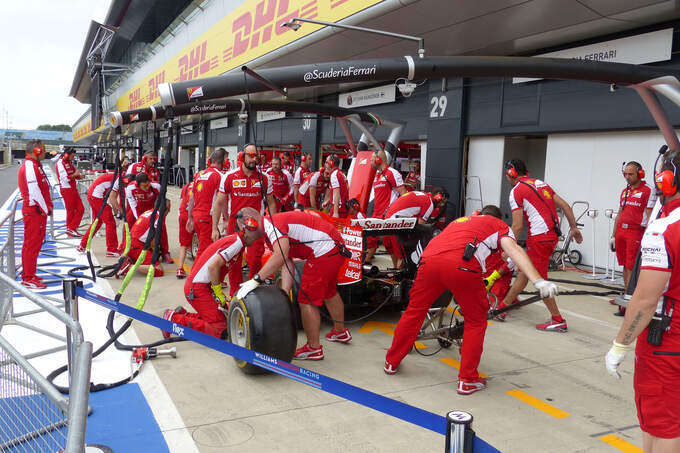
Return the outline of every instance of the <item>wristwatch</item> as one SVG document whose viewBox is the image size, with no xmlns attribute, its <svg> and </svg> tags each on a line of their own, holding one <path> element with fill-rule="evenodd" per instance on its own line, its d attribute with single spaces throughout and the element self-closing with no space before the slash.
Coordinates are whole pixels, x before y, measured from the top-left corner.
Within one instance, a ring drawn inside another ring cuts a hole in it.
<svg viewBox="0 0 680 453">
<path fill-rule="evenodd" d="M 263 282 L 259 274 L 255 274 L 253 277 L 253 281 L 254 279 L 257 283 L 262 284 Z"/>
</svg>

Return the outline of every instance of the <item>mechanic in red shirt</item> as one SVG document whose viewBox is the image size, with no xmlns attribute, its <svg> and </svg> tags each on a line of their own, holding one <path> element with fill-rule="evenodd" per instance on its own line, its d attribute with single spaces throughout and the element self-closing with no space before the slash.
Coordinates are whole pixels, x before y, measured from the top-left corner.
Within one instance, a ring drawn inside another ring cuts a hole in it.
<svg viewBox="0 0 680 453">
<path fill-rule="evenodd" d="M 562 198 L 546 183 L 537 179 L 529 178 L 526 166 L 522 160 L 514 159 L 505 163 L 505 171 L 506 177 L 512 187 L 509 197 L 510 205 L 512 212 L 512 229 L 515 237 L 519 237 L 522 231 L 524 219 L 527 223 L 527 231 L 526 250 L 534 266 L 543 278 L 547 279 L 548 266 L 550 257 L 553 252 L 559 237 L 560 229 L 556 206 L 560 207 L 565 214 L 570 226 L 570 235 L 580 244 L 582 240 L 582 233 L 578 230 L 573 212 L 568 203 Z M 543 298 L 544 302 L 551 315 L 551 319 L 545 323 L 537 324 L 536 329 L 544 331 L 567 332 L 567 323 L 561 315 L 556 302 L 554 298 Z M 506 305 L 513 303 L 526 286 L 528 282 L 527 276 L 520 271 L 504 301 Z"/>
<path fill-rule="evenodd" d="M 107 191 L 113 185 L 114 173 L 108 172 L 102 174 L 95 179 L 88 189 L 87 194 L 87 198 L 92 211 L 93 215 L 97 215 L 104 204 L 105 206 L 100 217 L 95 230 L 92 234 L 95 235 L 103 224 L 105 225 L 106 241 L 106 256 L 116 258 L 120 256 L 118 252 L 118 241 L 116 229 L 116 223 L 111 205 L 105 202 L 104 197 Z M 86 232 L 76 250 L 81 253 L 85 252 L 88 237 L 92 224 Z M 118 204 L 118 211 L 120 209 Z"/>
<path fill-rule="evenodd" d="M 155 166 L 158 159 L 158 157 L 156 153 L 152 151 L 147 151 L 142 157 L 141 161 L 128 166 L 126 174 L 130 177 L 134 177 L 134 175 L 141 173 L 146 173 L 151 182 L 159 182 L 159 173 Z"/>
<path fill-rule="evenodd" d="M 621 192 L 619 210 L 614 223 L 614 229 L 612 240 L 619 265 L 623 266 L 624 287 L 627 288 L 640 246 L 640 243 L 652 209 L 657 199 L 655 192 L 644 180 L 645 173 L 639 162 L 631 161 L 621 170 L 628 186 Z"/>
<path fill-rule="evenodd" d="M 192 193 L 194 181 L 184 185 L 180 193 L 180 201 L 178 222 L 179 232 L 179 252 L 177 266 L 176 276 L 179 280 L 187 277 L 184 267 L 187 250 L 191 247 L 194 233 L 194 225 L 189 213 L 188 206 L 192 197 Z"/>
<path fill-rule="evenodd" d="M 414 190 L 421 190 L 421 186 L 420 165 L 420 161 L 415 161 L 410 164 L 410 171 L 407 175 L 404 181 L 407 190 L 411 191 Z"/>
<path fill-rule="evenodd" d="M 130 230 L 141 213 L 153 209 L 160 192 L 160 184 L 155 182 L 151 182 L 146 173 L 138 173 L 135 177 L 135 181 L 125 187 L 126 205 L 126 217 Z M 174 263 L 169 253 L 169 246 L 168 242 L 167 229 L 163 227 L 161 248 L 163 252 L 163 260 L 167 263 Z"/>
<path fill-rule="evenodd" d="M 272 185 L 273 191 L 273 196 L 276 204 L 277 212 L 280 212 L 292 210 L 293 180 L 291 173 L 282 167 L 282 163 L 280 157 L 274 156 L 271 161 L 271 167 L 266 173 Z"/>
<path fill-rule="evenodd" d="M 421 257 L 417 273 L 409 295 L 409 303 L 396 328 L 391 346 L 387 352 L 384 370 L 387 374 L 395 374 L 401 362 L 411 349 L 431 305 L 445 290 L 451 291 L 464 315 L 465 323 L 462 346 L 460 351 L 461 359 L 457 390 L 458 394 L 470 394 L 486 388 L 486 380 L 479 376 L 477 368 L 481 359 L 489 306 L 485 288 L 481 275 L 485 272 L 488 257 L 503 251 L 513 259 L 531 280 L 543 297 L 552 297 L 557 294 L 558 288 L 554 283 L 542 279 L 527 255 L 517 244 L 512 231 L 500 218 L 500 210 L 495 206 L 489 205 L 482 210 L 482 215 L 460 218 L 450 223 L 442 233 L 434 237 L 427 245 Z"/>
<path fill-rule="evenodd" d="M 312 157 L 310 153 L 303 153 L 301 156 L 301 162 L 299 166 L 294 173 L 293 182 L 293 199 L 297 204 L 299 199 L 298 195 L 299 189 L 301 185 L 305 180 L 305 179 L 310 172 L 309 167 L 312 161 Z"/>
<path fill-rule="evenodd" d="M 193 227 L 196 232 L 198 240 L 198 250 L 195 259 L 198 259 L 202 253 L 213 241 L 212 235 L 213 229 L 213 220 L 212 215 L 220 184 L 224 175 L 220 170 L 223 166 L 225 159 L 228 163 L 228 157 L 225 149 L 219 148 L 211 153 L 210 158 L 210 166 L 196 175 L 192 195 L 193 199 L 189 201 L 188 210 L 193 221 Z"/>
<path fill-rule="evenodd" d="M 130 232 L 131 242 L 131 246 L 125 261 L 116 274 L 116 278 L 123 278 L 126 274 L 131 265 L 133 265 L 139 257 L 144 247 L 145 242 L 150 232 L 151 223 L 150 218 L 153 210 L 151 209 L 142 213 L 135 222 Z M 152 239 L 150 250 L 146 253 L 145 258 L 138 268 L 136 272 L 146 275 L 151 264 L 155 245 L 155 239 Z M 159 277 L 164 275 L 164 271 L 160 259 L 154 266 L 154 277 Z M 170 201 L 166 199 L 166 216 L 170 209 Z M 157 228 L 159 223 L 157 216 L 156 223 Z"/>
<path fill-rule="evenodd" d="M 294 172 L 294 164 L 291 159 L 291 156 L 289 152 L 285 152 L 280 154 L 281 164 L 281 168 L 287 171 L 292 175 Z"/>
<path fill-rule="evenodd" d="M 239 211 L 247 206 L 259 212 L 264 213 L 266 203 L 270 213 L 276 214 L 276 206 L 273 196 L 273 189 L 266 174 L 261 173 L 257 169 L 258 154 L 256 146 L 248 143 L 244 148 L 244 161 L 241 166 L 225 174 L 222 178 L 212 213 L 212 240 L 216 241 L 219 237 L 219 220 L 223 216 L 228 219 L 227 234 L 234 234 L 236 225 L 236 216 Z M 261 260 L 264 253 L 264 239 L 259 239 L 246 249 L 246 259 L 249 269 L 249 277 L 251 278 L 262 268 Z M 229 271 L 230 294 L 233 295 L 238 289 L 243 280 L 242 269 L 238 266 L 232 266 Z"/>
<path fill-rule="evenodd" d="M 371 158 L 371 165 L 376 171 L 373 183 L 374 202 L 373 217 L 378 218 L 383 218 L 389 207 L 399 196 L 404 195 L 407 191 L 405 187 L 400 172 L 389 166 L 389 161 L 385 152 L 382 150 L 374 152 Z M 370 264 L 376 252 L 378 244 L 378 236 L 366 237 L 366 256 L 365 261 Z"/>
<path fill-rule="evenodd" d="M 345 175 L 339 166 L 340 160 L 336 155 L 329 155 L 325 162 L 325 169 L 330 174 L 328 187 L 330 196 L 324 203 L 330 205 L 330 209 L 329 213 L 334 217 L 347 217 L 348 212 L 346 207 L 349 199 L 349 186 Z"/>
<path fill-rule="evenodd" d="M 637 413 L 643 435 L 643 448 L 646 453 L 680 452 L 680 230 L 680 196 L 678 192 L 680 160 L 680 154 L 676 149 L 665 153 L 661 161 L 661 168 L 654 173 L 658 193 L 662 205 L 659 218 L 653 219 L 645 230 L 641 243 L 641 267 L 635 290 L 628 304 L 623 323 L 605 359 L 606 368 L 614 377 L 621 378 L 617 370 L 632 342 L 637 339 L 635 350 L 634 387 Z"/>
<path fill-rule="evenodd" d="M 36 274 L 37 260 L 45 238 L 47 221 L 47 217 L 52 214 L 53 207 L 50 188 L 46 175 L 41 164 L 46 155 L 44 143 L 40 140 L 29 140 L 26 146 L 25 159 L 18 171 L 17 180 L 22 199 L 22 214 L 24 225 L 24 234 L 21 258 L 22 264 L 22 285 L 30 289 L 42 289 L 47 287 Z"/>
<path fill-rule="evenodd" d="M 308 174 L 298 191 L 298 197 L 297 201 L 300 206 L 304 208 L 310 208 L 318 211 L 321 207 L 321 200 L 327 189 L 330 175 L 327 169 L 323 168 L 318 171 Z"/>
<path fill-rule="evenodd" d="M 275 273 L 284 266 L 281 274 L 283 291 L 288 294 L 292 288 L 294 268 L 293 259 L 306 260 L 301 279 L 298 297 L 303 327 L 307 338 L 307 343 L 296 350 L 294 358 L 301 360 L 320 360 L 324 358 L 323 348 L 320 343 L 320 320 L 319 307 L 325 304 L 334 323 L 332 330 L 326 336 L 327 341 L 349 343 L 353 337 L 344 325 L 344 304 L 337 290 L 337 275 L 347 255 L 343 240 L 336 227 L 314 213 L 296 211 L 280 213 L 264 218 L 256 211 L 248 207 L 240 211 L 239 222 L 246 228 L 256 229 L 265 239 L 273 253 L 257 275 L 242 285 L 235 297 L 240 300 L 262 283 L 263 279 Z"/>
<path fill-rule="evenodd" d="M 187 312 L 181 305 L 174 310 L 165 310 L 163 317 L 168 321 L 183 325 L 219 338 L 226 339 L 227 327 L 225 316 L 218 308 L 218 303 L 228 309 L 229 299 L 223 294 L 222 283 L 228 271 L 232 267 L 241 268 L 240 258 L 244 247 L 249 245 L 260 236 L 252 231 L 245 229 L 220 239 L 208 246 L 204 252 L 194 263 L 191 273 L 184 286 L 184 294 L 186 299 L 196 311 L 195 313 Z M 170 333 L 162 330 L 164 338 L 169 338 Z"/>
<path fill-rule="evenodd" d="M 443 196 L 440 191 L 433 195 L 433 194 L 416 191 L 411 191 L 401 196 L 391 204 L 384 216 L 385 219 L 390 218 L 396 218 L 413 217 L 417 218 L 420 224 L 426 223 L 433 209 L 433 202 L 438 203 L 442 200 Z M 396 236 L 385 236 L 383 239 L 383 244 L 388 252 L 391 256 L 394 268 L 398 268 L 402 267 L 403 261 L 403 248 Z"/>
<path fill-rule="evenodd" d="M 56 171 L 57 177 L 60 187 L 60 191 L 66 210 L 66 234 L 70 237 L 81 237 L 81 235 L 77 230 L 80 225 L 84 212 L 84 207 L 78 191 L 76 180 L 84 178 L 84 176 L 75 166 L 73 162 L 76 152 L 74 148 L 67 148 L 64 152 L 62 157 L 56 162 Z"/>
</svg>

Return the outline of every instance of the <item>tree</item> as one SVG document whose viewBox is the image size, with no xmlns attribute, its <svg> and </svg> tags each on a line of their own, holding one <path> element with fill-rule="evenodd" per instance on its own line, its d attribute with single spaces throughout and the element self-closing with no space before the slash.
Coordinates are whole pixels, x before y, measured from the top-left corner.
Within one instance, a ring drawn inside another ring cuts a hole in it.
<svg viewBox="0 0 680 453">
<path fill-rule="evenodd" d="M 53 125 L 48 124 L 38 125 L 37 130 L 48 131 L 62 131 L 71 132 L 72 130 L 71 126 L 65 124 Z"/>
</svg>

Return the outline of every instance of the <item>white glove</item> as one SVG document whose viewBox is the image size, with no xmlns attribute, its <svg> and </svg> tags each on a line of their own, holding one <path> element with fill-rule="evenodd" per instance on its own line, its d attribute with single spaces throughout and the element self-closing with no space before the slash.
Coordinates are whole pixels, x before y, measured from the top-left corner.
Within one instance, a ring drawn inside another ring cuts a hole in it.
<svg viewBox="0 0 680 453">
<path fill-rule="evenodd" d="M 234 298 L 243 300 L 248 294 L 260 285 L 258 282 L 252 279 L 241 284 Z"/>
<path fill-rule="evenodd" d="M 610 239 L 610 249 L 613 253 L 614 252 L 616 251 L 615 242 L 615 238 L 612 236 Z"/>
<path fill-rule="evenodd" d="M 626 353 L 630 346 L 617 343 L 618 342 L 614 341 L 613 345 L 606 355 L 605 358 L 605 366 L 608 372 L 614 377 L 620 380 L 620 375 L 617 370 L 620 363 L 624 360 Z"/>
<path fill-rule="evenodd" d="M 551 298 L 557 296 L 559 291 L 557 285 L 554 283 L 543 279 L 539 279 L 533 283 L 535 287 L 539 292 L 540 296 L 543 298 Z"/>
</svg>

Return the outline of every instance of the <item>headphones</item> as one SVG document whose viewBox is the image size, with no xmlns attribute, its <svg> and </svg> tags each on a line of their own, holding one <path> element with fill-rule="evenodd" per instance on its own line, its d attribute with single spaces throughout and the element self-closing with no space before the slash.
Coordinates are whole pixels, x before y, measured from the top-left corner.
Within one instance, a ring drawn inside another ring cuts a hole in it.
<svg viewBox="0 0 680 453">
<path fill-rule="evenodd" d="M 301 157 L 301 162 L 306 162 L 307 160 L 307 156 L 306 154 L 302 154 Z"/>
<path fill-rule="evenodd" d="M 259 224 L 255 218 L 251 217 L 247 217 L 242 222 L 243 227 L 248 230 L 250 231 L 254 231 L 258 229 Z M 244 219 L 245 215 L 241 211 L 236 215 L 237 223 L 240 223 L 237 221 Z"/>
<path fill-rule="evenodd" d="M 433 195 L 432 196 L 433 202 L 434 200 L 437 204 L 438 203 L 442 201 L 444 197 L 442 193 L 440 192 L 437 193 Z"/>
<path fill-rule="evenodd" d="M 325 163 L 328 164 L 330 164 L 331 169 L 336 168 L 337 166 L 338 158 L 332 155 L 329 155 L 326 159 Z"/>
<path fill-rule="evenodd" d="M 239 162 L 243 162 L 244 160 L 244 153 L 243 151 L 239 151 L 237 155 L 237 161 Z"/>
<path fill-rule="evenodd" d="M 506 175 L 512 178 L 518 178 L 520 175 L 518 171 L 517 172 L 516 164 L 514 160 L 510 160 L 505 163 L 506 173 Z M 524 174 L 527 176 L 529 175 L 528 171 Z"/>
<path fill-rule="evenodd" d="M 637 169 L 637 173 L 639 180 L 644 179 L 645 175 L 645 171 L 639 163 L 635 161 L 631 161 L 626 164 L 624 161 L 622 164 L 622 173 L 625 177 L 625 167 L 631 165 L 635 166 Z"/>
<path fill-rule="evenodd" d="M 42 147 L 40 146 L 36 146 L 33 148 L 33 152 L 36 157 L 41 155 L 43 151 Z"/>
<path fill-rule="evenodd" d="M 673 159 L 678 151 L 672 151 L 663 159 L 667 162 L 670 162 L 673 167 L 673 170 L 665 170 L 655 173 L 655 181 L 658 192 L 662 195 L 668 197 L 675 195 L 677 191 L 677 168 L 673 160 Z M 661 154 L 657 158 L 657 162 L 661 155 Z M 656 169 L 656 162 L 655 167 Z"/>
</svg>

